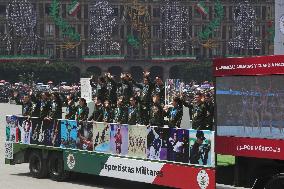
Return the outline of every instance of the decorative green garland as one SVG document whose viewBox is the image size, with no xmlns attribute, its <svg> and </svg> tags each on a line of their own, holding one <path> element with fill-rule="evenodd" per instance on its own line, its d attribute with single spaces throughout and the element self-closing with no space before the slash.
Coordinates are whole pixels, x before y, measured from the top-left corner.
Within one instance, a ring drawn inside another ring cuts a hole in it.
<svg viewBox="0 0 284 189">
<path fill-rule="evenodd" d="M 139 42 L 137 38 L 136 38 L 132 35 L 127 35 L 127 42 L 132 46 L 137 49 L 138 48 L 139 48 L 140 43 Z"/>
<path fill-rule="evenodd" d="M 215 3 L 215 8 L 214 6 L 216 16 L 206 27 L 198 36 L 200 40 L 208 40 L 211 34 L 213 34 L 215 29 L 219 27 L 223 18 L 224 14 L 224 10 L 222 5 L 220 1 L 218 0 Z"/>
<path fill-rule="evenodd" d="M 51 16 L 55 24 L 56 25 L 57 25 L 64 35 L 66 35 L 73 41 L 80 41 L 80 34 L 76 32 L 74 28 L 66 21 L 61 17 L 59 15 L 59 1 L 57 0 L 53 0 L 51 6 L 50 10 L 51 12 Z"/>
</svg>

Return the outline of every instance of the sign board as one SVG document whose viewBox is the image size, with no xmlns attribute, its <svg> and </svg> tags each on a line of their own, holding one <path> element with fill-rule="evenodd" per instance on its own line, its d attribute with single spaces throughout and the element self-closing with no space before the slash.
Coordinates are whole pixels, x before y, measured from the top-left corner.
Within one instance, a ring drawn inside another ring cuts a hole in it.
<svg viewBox="0 0 284 189">
<path fill-rule="evenodd" d="M 284 119 L 281 112 L 284 112 L 284 106 L 281 105 L 284 103 L 284 88 L 282 84 L 284 81 L 284 56 L 279 55 L 277 56 L 269 56 L 245 58 L 236 58 L 218 59 L 214 60 L 214 74 L 216 78 L 216 106 L 217 110 L 216 117 L 217 122 L 216 153 L 238 156 L 255 157 L 262 158 L 279 159 L 284 160 L 283 152 L 284 146 Z"/>
<path fill-rule="evenodd" d="M 87 99 L 86 100 L 87 102 L 91 102 L 92 100 L 92 88 L 90 84 L 90 78 L 82 78 L 80 79 L 81 87 L 81 98 Z"/>
</svg>

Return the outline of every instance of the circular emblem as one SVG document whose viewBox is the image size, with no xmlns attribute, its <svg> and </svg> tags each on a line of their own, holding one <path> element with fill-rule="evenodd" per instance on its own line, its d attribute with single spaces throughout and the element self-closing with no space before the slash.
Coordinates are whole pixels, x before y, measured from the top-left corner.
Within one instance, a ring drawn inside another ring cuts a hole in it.
<svg viewBox="0 0 284 189">
<path fill-rule="evenodd" d="M 69 154 L 67 157 L 67 164 L 68 168 L 72 170 L 75 166 L 75 162 L 76 164 L 75 159 L 75 158 L 73 154 Z"/>
<path fill-rule="evenodd" d="M 279 24 L 280 28 L 280 32 L 284 35 L 284 16 L 283 14 L 280 18 L 279 22 L 280 26 Z"/>
<path fill-rule="evenodd" d="M 197 176 L 197 180 L 198 184 L 201 189 L 206 189 L 209 185 L 209 177 L 206 171 L 205 170 L 201 170 L 198 174 Z"/>
</svg>

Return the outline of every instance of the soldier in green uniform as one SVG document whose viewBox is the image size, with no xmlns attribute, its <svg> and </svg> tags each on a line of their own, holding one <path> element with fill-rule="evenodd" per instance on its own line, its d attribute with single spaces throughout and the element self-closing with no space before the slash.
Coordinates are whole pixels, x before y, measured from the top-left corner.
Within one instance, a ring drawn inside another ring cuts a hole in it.
<svg viewBox="0 0 284 189">
<path fill-rule="evenodd" d="M 130 106 L 128 108 L 128 114 L 127 119 L 128 117 L 128 122 L 126 122 L 130 125 L 135 125 L 141 122 L 139 120 L 140 117 L 137 104 L 135 97 L 131 97 L 130 100 Z"/>
<path fill-rule="evenodd" d="M 203 101 L 202 100 L 203 96 L 202 93 L 199 92 L 195 94 L 195 97 L 192 112 L 193 110 L 192 117 L 192 128 L 196 130 L 206 130 L 206 117 L 207 113 L 205 105 Z"/>
<path fill-rule="evenodd" d="M 163 108 L 160 103 L 160 98 L 159 94 L 155 94 L 152 98 L 153 100 L 152 107 L 151 105 L 150 112 L 150 125 L 153 126 L 163 127 L 164 123 L 163 110 Z"/>
<path fill-rule="evenodd" d="M 214 104 L 213 99 L 210 93 L 207 93 L 205 97 L 205 105 L 207 113 L 206 116 L 206 130 L 211 130 L 213 129 L 214 115 Z"/>
<path fill-rule="evenodd" d="M 41 120 L 42 118 L 42 120 L 49 117 L 51 110 L 50 94 L 47 92 L 43 93 L 42 93 L 41 97 L 40 106 L 40 111 L 39 116 Z"/>
<path fill-rule="evenodd" d="M 182 103 L 179 97 L 175 97 L 173 100 L 172 105 L 174 107 L 165 107 L 164 110 L 164 115 L 168 117 L 169 118 L 168 122 L 168 126 L 171 128 L 180 128 L 181 120 L 182 120 L 183 112 Z"/>
<path fill-rule="evenodd" d="M 161 105 L 162 105 L 162 107 L 165 102 L 165 87 L 163 82 L 161 78 L 162 77 L 156 77 L 155 80 L 155 85 L 154 89 L 152 93 L 152 97 L 153 96 L 156 94 L 160 95 L 159 96 Z"/>
<path fill-rule="evenodd" d="M 141 89 L 140 98 L 138 102 L 139 102 L 139 108 L 141 119 L 142 124 L 144 125 L 148 125 L 149 123 L 149 113 L 150 109 L 151 99 L 152 92 L 154 88 L 154 84 L 151 81 L 149 76 L 150 74 L 150 72 L 144 72 L 144 75 L 143 84 L 136 83 L 135 81 L 133 82 L 135 86 Z"/>
<path fill-rule="evenodd" d="M 52 119 L 62 119 L 62 103 L 58 93 L 53 93 L 52 96 L 51 109 L 49 117 Z"/>
<path fill-rule="evenodd" d="M 36 94 L 36 95 L 31 92 L 30 95 L 31 102 L 32 104 L 31 117 L 39 117 L 40 115 L 40 108 L 41 102 L 40 104 L 41 95 L 40 93 Z"/>
<path fill-rule="evenodd" d="M 103 110 L 103 122 L 110 123 L 113 121 L 113 114 L 109 100 L 105 100 Z"/>
<path fill-rule="evenodd" d="M 67 103 L 66 112 L 65 119 L 74 120 L 75 120 L 76 114 L 76 106 L 75 104 L 74 97 L 73 95 L 69 95 L 68 97 L 67 95 Z"/>
<path fill-rule="evenodd" d="M 125 106 L 123 106 L 123 99 L 121 96 L 117 101 L 117 106 L 114 110 L 114 114 L 113 121 L 114 123 L 125 124 L 127 123 L 127 110 Z"/>
<path fill-rule="evenodd" d="M 24 95 L 22 103 L 22 115 L 25 116 L 31 116 L 32 110 L 32 104 L 29 96 L 28 95 Z"/>
<path fill-rule="evenodd" d="M 102 122 L 103 120 L 103 106 L 100 99 L 98 97 L 94 97 L 94 110 L 90 117 L 89 116 L 88 121 L 93 121 L 91 120 L 98 122 Z"/>
<path fill-rule="evenodd" d="M 79 121 L 87 121 L 89 112 L 89 108 L 87 106 L 86 100 L 84 98 L 80 98 L 79 101 L 79 105 L 77 107 L 76 116 L 76 120 Z"/>
</svg>

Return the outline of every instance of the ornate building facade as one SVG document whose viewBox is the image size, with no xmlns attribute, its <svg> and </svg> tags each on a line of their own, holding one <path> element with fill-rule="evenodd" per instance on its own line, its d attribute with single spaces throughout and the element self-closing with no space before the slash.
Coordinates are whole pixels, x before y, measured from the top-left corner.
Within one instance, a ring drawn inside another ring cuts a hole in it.
<svg viewBox="0 0 284 189">
<path fill-rule="evenodd" d="M 88 49 L 91 42 L 90 23 L 90 11 L 92 4 L 96 3 L 96 0 L 80 0 L 80 9 L 76 12 L 75 16 L 68 14 L 68 10 L 71 0 L 62 0 L 58 1 L 60 4 L 59 15 L 74 27 L 76 31 L 81 37 L 80 43 L 74 48 L 62 48 L 66 41 L 66 37 L 51 17 L 51 8 L 52 0 L 30 0 L 36 13 L 37 23 L 35 32 L 39 36 L 38 47 L 30 53 L 34 55 L 47 55 L 51 60 L 66 60 L 76 61 L 81 63 L 80 68 L 83 72 L 92 67 L 98 67 L 100 72 L 107 71 L 112 67 L 117 65 L 115 60 L 108 60 L 108 66 L 102 61 L 97 60 L 92 62 L 84 61 L 85 56 L 93 55 L 105 57 L 104 56 L 116 55 L 124 58 L 119 64 L 120 70 L 114 72 L 126 71 L 132 69 L 137 70 L 147 68 L 158 67 L 155 72 L 164 72 L 164 77 L 168 77 L 168 72 L 175 72 L 172 69 L 179 61 L 184 63 L 209 61 L 215 57 L 229 56 L 233 54 L 244 55 L 267 55 L 273 53 L 273 42 L 268 31 L 271 27 L 271 22 L 274 22 L 274 1 L 270 0 L 248 0 L 254 10 L 256 19 L 253 30 L 253 35 L 261 40 L 259 48 L 255 49 L 243 49 L 236 51 L 230 49 L 229 41 L 237 35 L 234 28 L 236 24 L 234 18 L 236 12 L 235 8 L 239 1 L 233 0 L 220 0 L 223 7 L 223 15 L 221 23 L 208 37 L 210 39 L 203 42 L 198 41 L 199 34 L 212 22 L 216 16 L 216 11 L 214 7 L 216 2 L 211 0 L 204 0 L 205 7 L 198 7 L 201 1 L 187 0 L 176 0 L 186 9 L 186 14 L 182 13 L 187 23 L 181 32 L 180 38 L 183 40 L 183 48 L 172 48 L 168 49 L 165 45 L 165 34 L 161 30 L 161 23 L 164 13 L 162 8 L 168 0 L 108 0 L 109 4 L 113 8 L 112 15 L 115 18 L 116 22 L 112 29 L 112 40 L 120 43 L 120 49 L 115 51 L 109 50 L 104 50 L 97 52 L 90 53 Z M 140 39 L 138 47 L 130 43 L 130 36 L 141 36 L 142 31 L 135 28 L 127 10 L 135 3 L 146 10 L 148 19 L 144 20 L 147 28 L 147 36 Z M 8 33 L 6 14 L 6 9 L 10 0 L 0 0 L 0 37 Z M 12 44 L 11 50 L 7 52 L 5 44 L 0 42 L 0 55 L 16 55 L 21 53 L 16 44 Z M 164 61 L 158 58 L 158 63 L 152 60 L 158 57 L 188 57 L 183 59 L 178 59 L 174 58 L 174 61 Z M 200 8 L 206 8 L 205 14 L 200 13 Z M 144 44 L 145 37 L 147 41 Z"/>
</svg>

